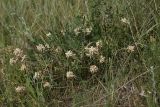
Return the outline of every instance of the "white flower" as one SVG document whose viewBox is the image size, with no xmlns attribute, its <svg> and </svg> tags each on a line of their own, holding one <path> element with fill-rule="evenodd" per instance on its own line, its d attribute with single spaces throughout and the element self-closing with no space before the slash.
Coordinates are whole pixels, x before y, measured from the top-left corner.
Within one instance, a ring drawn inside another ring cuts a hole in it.
<svg viewBox="0 0 160 107">
<path fill-rule="evenodd" d="M 130 23 L 129 20 L 125 19 L 127 18 L 123 18 L 120 20 L 124 23 L 129 24 Z"/>
<path fill-rule="evenodd" d="M 26 65 L 24 64 L 22 64 L 20 70 L 23 71 L 27 69 Z"/>
<path fill-rule="evenodd" d="M 14 55 L 18 57 L 22 56 L 23 52 L 20 48 L 16 48 L 13 53 Z"/>
<path fill-rule="evenodd" d="M 40 72 L 35 72 L 35 75 L 34 73 L 33 79 L 39 79 L 41 75 Z"/>
<path fill-rule="evenodd" d="M 86 53 L 87 56 L 92 57 L 94 55 L 98 55 L 99 53 L 99 51 L 97 47 L 90 46 L 92 47 L 87 48 L 89 47 L 85 47 Z"/>
<path fill-rule="evenodd" d="M 135 46 L 128 46 L 127 49 L 129 52 L 133 52 L 135 48 Z"/>
<path fill-rule="evenodd" d="M 91 65 L 90 68 L 90 72 L 93 74 L 97 72 L 98 71 L 98 67 L 95 65 Z"/>
<path fill-rule="evenodd" d="M 78 35 L 80 32 L 81 27 L 77 27 L 79 28 L 75 28 L 74 31 L 75 35 Z"/>
<path fill-rule="evenodd" d="M 40 51 L 44 51 L 45 50 L 45 46 L 42 44 L 40 44 L 36 46 L 37 50 Z"/>
<path fill-rule="evenodd" d="M 16 88 L 15 86 L 15 90 L 18 94 L 19 93 L 23 92 L 27 89 L 23 86 L 17 86 Z"/>
<path fill-rule="evenodd" d="M 71 57 L 75 57 L 75 54 L 70 50 L 65 53 L 65 54 L 67 58 Z"/>
<path fill-rule="evenodd" d="M 88 35 L 91 33 L 92 29 L 92 27 L 88 27 L 90 28 L 86 28 L 85 31 L 87 34 Z"/>
<path fill-rule="evenodd" d="M 70 79 L 75 77 L 74 73 L 72 71 L 68 71 L 66 74 L 67 79 Z"/>
<path fill-rule="evenodd" d="M 44 88 L 49 87 L 51 86 L 49 82 L 45 82 L 43 85 Z"/>
<path fill-rule="evenodd" d="M 102 46 L 102 40 L 100 40 L 96 42 L 96 47 L 101 48 Z"/>
<path fill-rule="evenodd" d="M 101 54 L 99 61 L 100 63 L 104 63 L 105 61 L 105 57 L 102 55 Z"/>
<path fill-rule="evenodd" d="M 50 37 L 52 34 L 49 32 L 49 33 L 45 35 L 48 37 Z"/>
<path fill-rule="evenodd" d="M 15 64 L 17 61 L 17 59 L 13 58 L 11 58 L 9 62 L 10 62 L 11 65 Z"/>
</svg>

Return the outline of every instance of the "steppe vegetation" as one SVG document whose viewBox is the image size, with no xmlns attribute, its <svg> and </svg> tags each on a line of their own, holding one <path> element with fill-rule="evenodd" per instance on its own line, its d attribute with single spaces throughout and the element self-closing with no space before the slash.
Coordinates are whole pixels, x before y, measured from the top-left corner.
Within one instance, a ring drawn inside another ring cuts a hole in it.
<svg viewBox="0 0 160 107">
<path fill-rule="evenodd" d="M 0 107 L 159 107 L 160 105 L 160 0 L 0 0 Z"/>
</svg>

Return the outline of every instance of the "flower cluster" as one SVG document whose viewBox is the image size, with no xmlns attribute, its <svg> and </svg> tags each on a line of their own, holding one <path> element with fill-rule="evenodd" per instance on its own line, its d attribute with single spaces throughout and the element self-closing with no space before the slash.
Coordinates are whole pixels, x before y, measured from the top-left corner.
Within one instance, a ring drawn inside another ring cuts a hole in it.
<svg viewBox="0 0 160 107">
<path fill-rule="evenodd" d="M 90 72 L 93 74 L 97 72 L 98 72 L 98 67 L 95 65 L 91 65 L 90 68 Z"/>
<path fill-rule="evenodd" d="M 82 28 L 83 27 L 78 27 L 74 29 L 75 36 L 76 35 L 78 35 L 82 32 L 87 35 L 91 34 L 92 30 L 92 29 L 91 25 L 90 27 Z"/>
<path fill-rule="evenodd" d="M 48 88 L 52 86 L 51 85 L 49 82 L 45 82 L 43 85 L 44 88 Z"/>
<path fill-rule="evenodd" d="M 86 56 L 91 57 L 95 56 L 93 55 L 98 55 L 99 53 L 99 49 L 96 47 L 91 46 L 89 47 L 85 47 L 86 55 Z"/>
<path fill-rule="evenodd" d="M 41 52 L 45 50 L 45 46 L 42 44 L 40 44 L 36 46 L 37 50 Z"/>
<path fill-rule="evenodd" d="M 45 45 L 42 44 L 38 44 L 36 47 L 39 52 L 41 52 L 45 51 L 45 50 L 50 48 L 49 44 L 46 43 Z"/>
<path fill-rule="evenodd" d="M 134 52 L 135 50 L 135 46 L 129 45 L 127 48 L 128 52 Z"/>
<path fill-rule="evenodd" d="M 71 79 L 75 78 L 75 76 L 73 72 L 72 71 L 68 71 L 66 74 L 67 79 Z"/>
<path fill-rule="evenodd" d="M 41 77 L 41 71 L 37 72 L 35 72 L 33 78 L 34 79 L 40 79 Z"/>
<path fill-rule="evenodd" d="M 26 54 L 25 56 L 23 50 L 19 49 L 21 48 L 17 48 L 15 49 L 14 49 L 13 53 L 14 57 L 10 58 L 9 64 L 10 63 L 12 65 L 17 64 L 15 63 L 21 62 L 21 65 L 20 70 L 23 71 L 27 69 L 25 62 L 26 56 Z"/>
</svg>

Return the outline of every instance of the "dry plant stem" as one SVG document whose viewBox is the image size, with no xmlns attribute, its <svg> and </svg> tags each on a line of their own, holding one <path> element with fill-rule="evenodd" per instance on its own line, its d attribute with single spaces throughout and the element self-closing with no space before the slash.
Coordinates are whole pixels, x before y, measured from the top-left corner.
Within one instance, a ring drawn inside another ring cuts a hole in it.
<svg viewBox="0 0 160 107">
<path fill-rule="evenodd" d="M 151 65 L 150 70 L 152 77 L 152 86 L 153 90 L 152 88 L 153 94 L 153 102 L 157 103 L 157 99 L 156 94 L 157 94 L 156 90 L 156 86 L 155 75 L 153 65 L 152 67 Z"/>
<path fill-rule="evenodd" d="M 123 84 L 121 87 L 115 90 L 115 92 L 114 93 L 118 92 L 121 89 L 124 88 L 127 85 L 134 81 L 137 79 L 145 75 L 145 74 L 149 73 L 150 71 L 147 71 L 137 76 L 134 78 Z M 99 100 L 95 101 L 95 103 L 98 102 L 101 100 L 112 94 L 107 94 L 107 95 L 101 98 Z M 113 94 L 113 93 L 112 93 Z"/>
</svg>

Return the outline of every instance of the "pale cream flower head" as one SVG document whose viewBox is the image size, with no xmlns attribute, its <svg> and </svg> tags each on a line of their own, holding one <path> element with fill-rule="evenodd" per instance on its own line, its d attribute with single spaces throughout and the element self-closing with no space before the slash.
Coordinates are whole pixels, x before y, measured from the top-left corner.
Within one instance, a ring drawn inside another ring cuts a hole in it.
<svg viewBox="0 0 160 107">
<path fill-rule="evenodd" d="M 23 55 L 23 51 L 19 48 L 16 48 L 13 53 L 15 56 L 20 57 Z"/>
<path fill-rule="evenodd" d="M 66 74 L 67 79 L 71 79 L 76 77 L 75 76 L 73 72 L 72 71 L 68 71 Z"/>
<path fill-rule="evenodd" d="M 99 53 L 99 51 L 97 47 L 90 46 L 92 47 L 85 47 L 86 52 L 86 56 L 91 57 L 95 55 L 98 55 Z"/>
<path fill-rule="evenodd" d="M 105 62 L 105 58 L 102 54 L 99 59 L 100 64 L 101 63 L 104 63 Z"/>
<path fill-rule="evenodd" d="M 81 27 L 78 27 L 74 29 L 75 36 L 76 34 L 77 36 L 80 32 Z"/>
<path fill-rule="evenodd" d="M 130 24 L 129 20 L 125 18 L 122 18 L 121 21 L 122 22 L 126 24 Z"/>
<path fill-rule="evenodd" d="M 92 31 L 92 27 L 88 27 L 90 28 L 86 28 L 85 31 L 87 34 L 88 36 Z"/>
<path fill-rule="evenodd" d="M 36 46 L 37 50 L 42 52 L 43 51 L 45 50 L 45 46 L 42 44 L 40 44 Z"/>
<path fill-rule="evenodd" d="M 16 63 L 17 61 L 18 60 L 14 58 L 10 58 L 9 64 L 10 63 L 12 65 Z"/>
<path fill-rule="evenodd" d="M 48 37 L 50 37 L 52 34 L 50 32 L 45 35 Z"/>
<path fill-rule="evenodd" d="M 102 48 L 102 44 L 103 46 L 102 41 L 103 40 L 98 40 L 96 43 L 96 47 L 98 48 Z"/>
<path fill-rule="evenodd" d="M 90 68 L 90 72 L 93 74 L 97 72 L 98 72 L 98 67 L 95 65 L 91 65 Z"/>
<path fill-rule="evenodd" d="M 132 52 L 135 51 L 135 46 L 130 45 L 130 46 L 127 47 L 128 52 Z"/>
<path fill-rule="evenodd" d="M 75 54 L 70 50 L 65 53 L 65 54 L 67 58 L 74 57 L 75 57 L 76 54 Z"/>
<path fill-rule="evenodd" d="M 52 85 L 48 82 L 45 82 L 43 85 L 44 88 L 50 87 Z"/>
<path fill-rule="evenodd" d="M 35 72 L 35 75 L 34 73 L 33 79 L 40 79 L 41 75 L 41 73 L 39 72 Z"/>
<path fill-rule="evenodd" d="M 26 87 L 22 86 L 17 86 L 16 88 L 15 86 L 15 91 L 18 93 L 24 92 L 26 89 Z"/>
<path fill-rule="evenodd" d="M 27 68 L 25 64 L 22 64 L 20 69 L 21 71 L 25 71 Z"/>
</svg>

